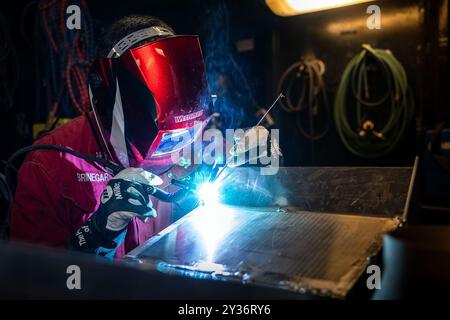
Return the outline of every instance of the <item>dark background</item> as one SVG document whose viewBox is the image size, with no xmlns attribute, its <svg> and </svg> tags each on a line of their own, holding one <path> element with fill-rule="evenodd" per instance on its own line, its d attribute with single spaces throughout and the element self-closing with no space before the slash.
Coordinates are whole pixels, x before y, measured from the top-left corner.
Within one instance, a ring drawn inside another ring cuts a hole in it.
<svg viewBox="0 0 450 320">
<path fill-rule="evenodd" d="M 373 3 L 381 6 L 382 30 L 368 30 L 365 25 L 367 3 L 343 8 L 289 17 L 279 17 L 272 13 L 262 0 L 88 0 L 87 4 L 93 17 L 94 35 L 97 39 L 108 24 L 128 14 L 145 14 L 157 16 L 168 22 L 180 34 L 199 34 L 201 40 L 210 78 L 222 73 L 228 78 L 232 90 L 239 98 L 238 109 L 230 111 L 229 117 L 236 126 L 247 127 L 257 123 L 255 112 L 261 107 L 268 107 L 278 95 L 277 84 L 284 70 L 308 52 L 326 63 L 325 81 L 331 108 L 343 70 L 350 59 L 361 51 L 361 44 L 368 43 L 375 47 L 391 50 L 405 68 L 416 104 L 416 113 L 407 136 L 395 151 L 381 158 L 370 160 L 358 158 L 345 149 L 335 129 L 333 120 L 328 135 L 315 143 L 315 157 L 313 162 L 310 141 L 303 137 L 298 130 L 295 117 L 279 108 L 274 111 L 275 127 L 280 129 L 285 166 L 412 166 L 416 154 L 424 159 L 425 132 L 442 122 L 450 123 L 448 100 L 448 0 L 380 0 Z M 47 80 L 45 70 L 48 66 L 46 54 L 47 45 L 42 37 L 42 30 L 38 28 L 36 1 L 0 1 L 0 83 L 11 85 L 18 81 L 17 91 L 12 92 L 13 104 L 9 110 L 0 110 L 0 160 L 4 161 L 15 151 L 32 143 L 32 124 L 46 121 L 49 103 L 46 98 Z M 431 162 L 422 161 L 419 178 L 426 182 L 414 204 L 420 202 L 423 215 L 415 221 L 431 223 L 449 222 L 450 175 Z M 239 51 L 242 41 L 253 44 L 249 51 Z M 0 213 L 7 212 L 0 200 Z M 10 252 L 17 253 L 13 247 Z"/>
<path fill-rule="evenodd" d="M 333 126 L 328 134 L 315 144 L 315 159 L 312 163 L 310 142 L 301 135 L 295 125 L 295 118 L 278 108 L 274 113 L 276 127 L 281 129 L 281 146 L 283 150 L 285 165 L 411 165 L 415 156 L 422 148 L 421 140 L 425 129 L 432 128 L 437 122 L 449 120 L 448 102 L 447 45 L 446 1 L 429 0 L 377 1 L 382 10 L 382 30 L 370 30 L 365 27 L 367 4 L 284 18 L 274 15 L 262 0 L 228 1 L 202 1 L 198 0 L 180 1 L 136 1 L 87 1 L 93 18 L 96 38 L 107 24 L 127 14 L 147 14 L 160 17 L 169 23 L 179 33 L 200 34 L 205 56 L 209 58 L 211 69 L 222 66 L 229 74 L 237 91 L 241 92 L 245 119 L 237 124 L 245 127 L 253 124 L 258 120 L 254 115 L 259 106 L 268 106 L 278 94 L 276 90 L 278 81 L 283 71 L 307 52 L 311 52 L 326 63 L 326 84 L 331 106 L 343 69 L 350 59 L 361 50 L 361 43 L 368 43 L 375 47 L 390 49 L 405 68 L 416 100 L 416 123 L 412 124 L 409 135 L 394 152 L 382 158 L 371 161 L 357 158 L 347 151 L 341 142 Z M 0 113 L 1 146 L 0 155 L 3 160 L 15 150 L 32 142 L 31 125 L 36 122 L 43 122 L 46 116 L 43 74 L 36 75 L 36 64 L 45 65 L 45 61 L 36 58 L 39 52 L 45 49 L 26 40 L 24 36 L 31 36 L 35 30 L 36 5 L 27 1 L 2 1 L 0 10 L 14 43 L 18 64 L 19 86 L 14 96 L 14 105 L 10 111 Z M 237 50 L 238 41 L 252 39 L 254 46 L 250 51 L 241 52 Z M 439 31 L 439 23 L 443 24 L 445 31 Z"/>
</svg>

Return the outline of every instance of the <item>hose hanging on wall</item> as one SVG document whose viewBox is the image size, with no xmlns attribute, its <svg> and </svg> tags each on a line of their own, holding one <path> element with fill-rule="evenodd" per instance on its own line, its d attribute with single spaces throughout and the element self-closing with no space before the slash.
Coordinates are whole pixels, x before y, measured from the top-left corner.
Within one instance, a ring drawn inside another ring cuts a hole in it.
<svg viewBox="0 0 450 320">
<path fill-rule="evenodd" d="M 326 70 L 324 62 L 318 59 L 311 57 L 303 58 L 286 69 L 280 79 L 277 92 L 284 92 L 287 98 L 281 101 L 281 105 L 284 110 L 289 113 L 297 113 L 296 118 L 296 125 L 301 134 L 307 139 L 311 140 L 311 157 L 313 164 L 315 160 L 314 142 L 322 138 L 328 133 L 330 125 L 330 110 L 324 80 L 324 75 Z"/>
<path fill-rule="evenodd" d="M 393 150 L 405 136 L 410 122 L 414 113 L 414 103 L 411 92 L 408 87 L 407 77 L 404 68 L 389 50 L 377 49 L 373 48 L 369 45 L 363 44 L 363 51 L 352 59 L 346 67 L 342 76 L 335 100 L 334 109 L 334 116 L 337 130 L 343 143 L 349 151 L 362 158 L 376 158 L 385 155 Z"/>
</svg>

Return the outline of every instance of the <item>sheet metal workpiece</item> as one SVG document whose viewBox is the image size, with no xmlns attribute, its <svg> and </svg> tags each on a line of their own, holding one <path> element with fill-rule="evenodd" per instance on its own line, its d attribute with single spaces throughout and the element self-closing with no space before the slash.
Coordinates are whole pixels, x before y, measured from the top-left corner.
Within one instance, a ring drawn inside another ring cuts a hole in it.
<svg viewBox="0 0 450 320">
<path fill-rule="evenodd" d="M 199 207 L 128 254 L 124 260 L 133 263 L 139 262 L 139 268 L 153 270 L 185 277 L 237 282 L 247 285 L 268 287 L 295 292 L 343 299 L 365 271 L 369 262 L 368 258 L 377 254 L 381 248 L 383 235 L 397 228 L 405 217 L 405 209 L 408 205 L 414 168 L 281 168 L 278 175 L 262 177 L 255 172 L 255 168 L 241 168 L 233 172 L 243 183 L 234 183 L 232 189 L 239 185 L 255 193 L 252 197 L 235 189 L 234 205 L 220 205 Z M 230 194 L 233 190 L 227 189 L 226 194 Z M 279 202 L 285 206 L 280 210 Z"/>
</svg>

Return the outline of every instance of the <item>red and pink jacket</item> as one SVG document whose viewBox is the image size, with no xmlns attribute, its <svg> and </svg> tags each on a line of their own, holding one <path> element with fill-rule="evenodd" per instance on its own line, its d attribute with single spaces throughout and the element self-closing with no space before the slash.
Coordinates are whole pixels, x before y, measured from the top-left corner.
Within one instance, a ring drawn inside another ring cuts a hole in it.
<svg viewBox="0 0 450 320">
<path fill-rule="evenodd" d="M 106 169 L 66 153 L 49 150 L 37 150 L 28 154 L 18 173 L 17 186 L 11 214 L 11 240 L 63 248 L 67 240 L 98 208 L 102 191 L 111 177 L 111 173 Z M 51 144 L 69 148 L 83 154 L 99 157 L 101 152 L 93 130 L 89 123 L 88 116 L 81 116 L 41 137 L 35 144 Z M 167 226 L 172 222 L 172 205 L 152 199 L 154 207 L 158 214 L 157 218 L 149 220 L 145 223 L 135 218 L 130 222 L 124 243 L 116 250 L 115 258 L 120 258 L 133 249 Z M 167 177 L 163 176 L 166 185 Z"/>
</svg>

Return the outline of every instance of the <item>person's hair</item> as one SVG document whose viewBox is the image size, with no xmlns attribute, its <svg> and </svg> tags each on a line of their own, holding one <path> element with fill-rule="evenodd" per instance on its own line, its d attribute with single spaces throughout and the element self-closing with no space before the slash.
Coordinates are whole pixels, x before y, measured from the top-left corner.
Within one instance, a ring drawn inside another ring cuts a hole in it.
<svg viewBox="0 0 450 320">
<path fill-rule="evenodd" d="M 108 27 L 99 40 L 97 51 L 97 56 L 102 58 L 106 57 L 116 43 L 126 36 L 138 30 L 154 26 L 157 27 L 163 27 L 174 32 L 170 26 L 162 20 L 156 17 L 141 15 L 128 15 L 114 22 Z M 134 45 L 133 47 L 139 46 L 147 42 L 155 40 L 156 37 L 144 40 Z"/>
</svg>

